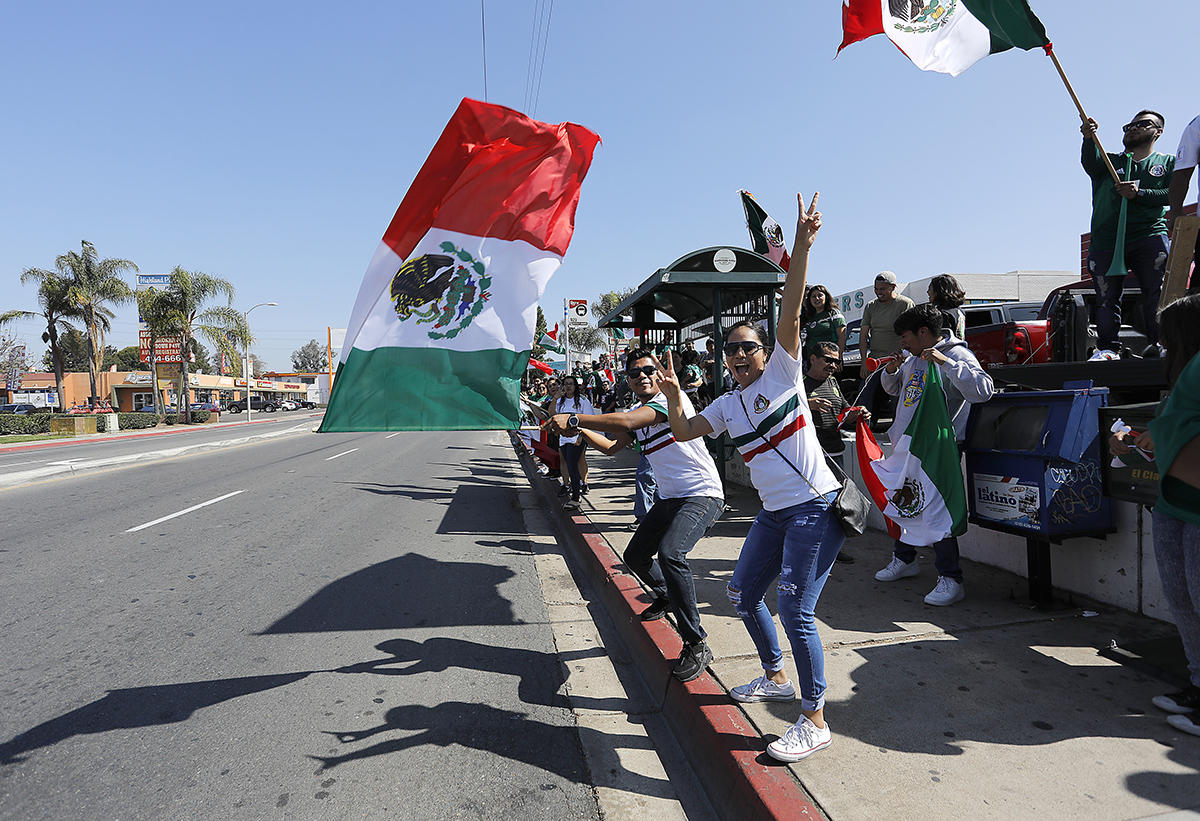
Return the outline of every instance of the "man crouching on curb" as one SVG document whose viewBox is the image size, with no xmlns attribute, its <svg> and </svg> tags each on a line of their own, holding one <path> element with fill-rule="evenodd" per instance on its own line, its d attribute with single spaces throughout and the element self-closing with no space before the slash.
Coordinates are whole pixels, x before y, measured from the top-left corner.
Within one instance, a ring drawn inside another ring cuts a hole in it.
<svg viewBox="0 0 1200 821">
<path fill-rule="evenodd" d="M 988 401 L 994 395 L 994 383 L 964 342 L 943 328 L 942 313 L 928 303 L 907 310 L 896 319 L 894 328 L 908 357 L 898 352 L 887 365 L 880 384 L 891 395 L 900 397 L 889 435 L 893 443 L 906 430 L 919 403 L 930 362 L 940 366 L 946 403 L 961 454 L 971 404 Z M 926 605 L 949 606 L 965 597 L 957 537 L 950 536 L 936 542 L 933 546 L 938 579 L 934 589 L 923 598 Z M 893 555 L 888 565 L 874 575 L 877 581 L 889 582 L 917 575 L 916 546 L 896 540 Z"/>
<path fill-rule="evenodd" d="M 628 446 L 635 439 L 650 462 L 658 482 L 658 500 L 641 521 L 622 557 L 625 563 L 651 590 L 655 600 L 640 616 L 645 621 L 661 618 L 670 609 L 676 617 L 676 623 L 685 647 L 673 670 L 674 677 L 686 682 L 698 677 L 713 659 L 700 623 L 693 580 L 686 555 L 719 517 L 724 507 L 723 489 L 712 458 L 701 440 L 677 442 L 672 434 L 667 415 L 667 401 L 659 390 L 660 375 L 650 351 L 640 347 L 628 353 L 625 376 L 639 403 L 629 411 L 598 415 L 580 414 L 555 414 L 545 424 L 558 432 L 573 435 L 577 430 L 598 451 L 608 456 Z M 682 397 L 687 414 L 694 413 L 686 396 Z M 599 436 L 592 431 L 601 431 L 614 437 Z"/>
</svg>

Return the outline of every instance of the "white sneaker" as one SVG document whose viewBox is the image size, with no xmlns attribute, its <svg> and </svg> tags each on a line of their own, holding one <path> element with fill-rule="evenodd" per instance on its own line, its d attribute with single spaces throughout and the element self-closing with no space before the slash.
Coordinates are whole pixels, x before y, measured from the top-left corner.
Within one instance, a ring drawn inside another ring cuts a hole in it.
<svg viewBox="0 0 1200 821">
<path fill-rule="evenodd" d="M 919 574 L 919 567 L 915 559 L 911 562 L 905 562 L 894 555 L 892 555 L 889 565 L 875 574 L 875 579 L 879 581 L 888 582 L 895 581 L 902 578 L 912 577 Z"/>
<path fill-rule="evenodd" d="M 1175 714 L 1167 717 L 1167 722 L 1175 729 L 1194 735 L 1200 736 L 1200 725 L 1193 716 L 1187 715 Z"/>
<path fill-rule="evenodd" d="M 774 682 L 764 674 L 747 684 L 732 688 L 730 692 L 731 697 L 738 702 L 747 703 L 766 701 L 791 701 L 795 699 L 795 686 L 790 680 L 781 685 Z"/>
<path fill-rule="evenodd" d="M 965 587 L 962 583 L 945 576 L 939 576 L 936 586 L 924 599 L 925 604 L 940 606 L 949 606 L 965 598 Z"/>
<path fill-rule="evenodd" d="M 1108 350 L 1097 348 L 1090 357 L 1088 361 L 1104 361 L 1119 360 L 1120 356 L 1118 353 Z"/>
<path fill-rule="evenodd" d="M 767 751 L 775 759 L 786 762 L 796 762 L 831 744 L 831 732 L 826 722 L 825 728 L 817 728 L 807 716 L 803 716 L 798 722 L 788 729 L 784 735 L 769 745 Z"/>
</svg>

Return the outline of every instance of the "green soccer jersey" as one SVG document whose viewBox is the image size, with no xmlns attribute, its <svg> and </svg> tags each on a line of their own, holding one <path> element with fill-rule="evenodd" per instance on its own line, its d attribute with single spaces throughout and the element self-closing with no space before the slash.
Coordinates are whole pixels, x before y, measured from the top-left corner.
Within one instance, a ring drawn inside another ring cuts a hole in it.
<svg viewBox="0 0 1200 821">
<path fill-rule="evenodd" d="M 1131 161 L 1131 169 L 1126 177 L 1126 168 L 1131 159 L 1128 154 L 1108 154 L 1121 179 L 1139 182 L 1139 195 L 1128 202 L 1125 241 L 1130 242 L 1156 235 L 1166 235 L 1166 220 L 1167 194 L 1175 162 L 1174 156 L 1153 152 L 1142 161 Z M 1115 184 L 1093 140 L 1085 138 L 1082 148 L 1082 164 L 1092 181 L 1093 205 L 1090 248 L 1100 251 L 1109 251 L 1115 248 L 1117 227 L 1122 197 L 1115 191 Z"/>
</svg>

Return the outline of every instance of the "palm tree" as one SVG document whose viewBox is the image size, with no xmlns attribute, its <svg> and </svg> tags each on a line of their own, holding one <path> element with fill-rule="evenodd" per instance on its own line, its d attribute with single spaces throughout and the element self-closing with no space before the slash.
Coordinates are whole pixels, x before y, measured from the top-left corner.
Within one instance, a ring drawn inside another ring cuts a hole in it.
<svg viewBox="0 0 1200 821">
<path fill-rule="evenodd" d="M 92 404 L 97 401 L 97 377 L 104 350 L 104 334 L 109 328 L 108 318 L 114 315 L 105 307 L 106 303 L 123 303 L 135 299 L 134 292 L 119 274 L 126 270 L 138 271 L 137 265 L 126 259 L 99 259 L 93 243 L 83 240 L 80 252 L 71 251 L 56 258 L 56 267 L 61 274 L 70 279 L 69 298 L 78 310 L 78 316 L 82 319 L 89 341 L 89 371 Z"/>
<path fill-rule="evenodd" d="M 171 334 L 169 294 L 162 290 L 147 289 L 137 291 L 137 300 L 139 315 L 147 328 L 149 336 L 149 362 L 155 411 L 160 421 L 165 418 L 163 397 L 159 390 L 156 354 L 157 339 Z"/>
<path fill-rule="evenodd" d="M 190 272 L 177 266 L 170 273 L 169 283 L 163 292 L 163 329 L 177 335 L 183 355 L 180 368 L 179 415 L 182 422 L 190 422 L 190 411 L 188 405 L 188 360 L 186 354 L 194 337 L 203 336 L 219 350 L 231 358 L 237 358 L 237 344 L 245 344 L 247 340 L 247 329 L 244 315 L 232 307 L 235 292 L 232 283 L 220 277 L 199 272 Z M 205 308 L 206 304 L 220 297 L 225 297 L 225 304 Z"/>
<path fill-rule="evenodd" d="M 46 323 L 46 329 L 42 334 L 42 341 L 48 345 L 54 368 L 58 400 L 60 409 L 65 407 L 63 378 L 64 366 L 63 352 L 59 344 L 59 334 L 76 329 L 67 319 L 79 316 L 74 305 L 69 298 L 70 280 L 58 273 L 38 268 L 29 268 L 21 273 L 22 284 L 38 282 L 38 303 L 41 311 L 11 310 L 0 314 L 0 326 L 17 319 L 38 318 Z"/>
</svg>

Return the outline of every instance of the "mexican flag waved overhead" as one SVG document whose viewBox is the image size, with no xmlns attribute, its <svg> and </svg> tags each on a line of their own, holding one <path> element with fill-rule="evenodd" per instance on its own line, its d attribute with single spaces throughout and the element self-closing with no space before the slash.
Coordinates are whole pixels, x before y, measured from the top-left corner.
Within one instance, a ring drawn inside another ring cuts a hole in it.
<svg viewBox="0 0 1200 821">
<path fill-rule="evenodd" d="M 537 343 L 544 349 L 552 351 L 561 355 L 565 355 L 565 347 L 558 341 L 559 325 L 556 323 L 554 331 L 544 332 Z"/>
<path fill-rule="evenodd" d="M 441 135 L 398 208 L 366 272 L 353 309 L 329 406 L 319 431 L 511 429 L 520 426 L 519 381 L 529 362 L 538 302 L 571 242 L 580 189 L 600 137 L 580 125 L 540 123 L 508 108 L 464 98 Z"/>
<path fill-rule="evenodd" d="M 901 528 L 900 542 L 915 546 L 927 546 L 947 537 L 963 535 L 967 528 L 967 503 L 954 427 L 948 411 L 937 365 L 930 363 L 926 371 L 918 405 L 906 429 L 895 441 L 892 455 L 869 464 L 888 502 L 882 513 Z"/>
<path fill-rule="evenodd" d="M 740 195 L 754 251 L 769 258 L 786 272 L 790 266 L 790 256 L 787 251 L 784 234 L 780 225 L 759 205 L 750 192 L 741 190 Z"/>
<path fill-rule="evenodd" d="M 1026 50 L 1049 45 L 1044 28 L 1025 0 L 845 0 L 843 7 L 843 40 L 838 51 L 851 44 L 878 34 L 884 34 L 919 68 L 957 76 L 985 56 L 1015 47 Z"/>
</svg>

